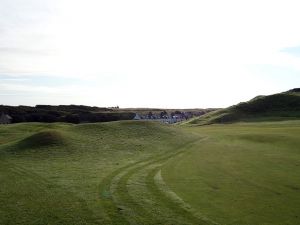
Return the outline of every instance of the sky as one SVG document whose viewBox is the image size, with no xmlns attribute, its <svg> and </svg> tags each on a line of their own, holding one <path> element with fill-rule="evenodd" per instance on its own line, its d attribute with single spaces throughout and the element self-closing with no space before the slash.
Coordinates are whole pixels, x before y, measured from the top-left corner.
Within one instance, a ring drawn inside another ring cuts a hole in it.
<svg viewBox="0 0 300 225">
<path fill-rule="evenodd" d="M 300 86 L 300 31 L 299 27 L 300 15 L 299 11 L 300 5 L 299 0 L 195 0 L 153 0 L 149 1 L 139 0 L 112 0 L 108 1 L 96 0 L 0 0 L 0 104 L 10 105 L 63 104 L 79 104 L 106 107 L 114 106 L 127 107 L 194 108 L 225 107 L 250 99 L 258 95 L 265 95 L 285 91 Z"/>
</svg>

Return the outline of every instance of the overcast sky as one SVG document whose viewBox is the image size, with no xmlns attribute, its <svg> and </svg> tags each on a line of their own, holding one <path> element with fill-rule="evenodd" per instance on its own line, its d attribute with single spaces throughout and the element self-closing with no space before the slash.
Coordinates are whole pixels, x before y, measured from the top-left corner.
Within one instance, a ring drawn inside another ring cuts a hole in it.
<svg viewBox="0 0 300 225">
<path fill-rule="evenodd" d="M 0 104 L 15 105 L 58 104 L 80 104 L 100 106 L 182 108 L 199 107 L 225 107 L 255 97 L 256 95 L 276 93 L 300 86 L 300 31 L 299 27 L 300 15 L 300 2 L 288 0 L 277 1 L 273 0 L 212 0 L 208 1 L 172 0 L 153 0 L 149 1 L 137 0 L 104 1 L 98 0 L 0 0 Z"/>
</svg>

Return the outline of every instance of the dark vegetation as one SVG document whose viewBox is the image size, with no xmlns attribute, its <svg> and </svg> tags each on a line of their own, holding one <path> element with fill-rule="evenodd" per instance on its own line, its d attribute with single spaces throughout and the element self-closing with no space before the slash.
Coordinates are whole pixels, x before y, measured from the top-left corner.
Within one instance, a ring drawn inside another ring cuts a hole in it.
<svg viewBox="0 0 300 225">
<path fill-rule="evenodd" d="M 112 109 L 106 108 L 93 107 L 80 105 L 60 105 L 56 106 L 48 105 L 38 105 L 34 107 L 26 106 L 10 106 L 0 105 L 0 111 L 10 115 L 13 123 L 24 122 L 67 122 L 71 123 L 92 122 L 104 122 L 122 120 L 130 120 L 134 118 L 135 114 L 132 112 L 119 112 Z"/>
<path fill-rule="evenodd" d="M 215 109 L 186 109 L 182 110 L 174 109 L 165 109 L 143 108 L 131 108 L 121 109 L 118 107 L 105 108 L 103 107 L 93 107 L 81 105 L 36 105 L 35 107 L 25 106 L 12 106 L 0 105 L 0 116 L 2 112 L 12 117 L 12 123 L 29 122 L 42 122 L 51 123 L 55 122 L 82 123 L 104 122 L 124 120 L 132 120 L 137 112 L 141 117 L 151 119 L 155 119 L 168 116 L 180 115 L 185 118 L 188 119 L 192 117 L 202 115 Z"/>
<path fill-rule="evenodd" d="M 229 123 L 239 121 L 250 121 L 254 120 L 257 121 L 261 118 L 272 120 L 300 119 L 300 88 L 296 88 L 282 93 L 266 96 L 258 96 L 247 102 L 243 102 L 225 109 L 218 110 L 214 112 L 209 113 L 203 116 L 193 120 L 189 123 L 196 124 L 202 124 L 225 123 Z"/>
</svg>

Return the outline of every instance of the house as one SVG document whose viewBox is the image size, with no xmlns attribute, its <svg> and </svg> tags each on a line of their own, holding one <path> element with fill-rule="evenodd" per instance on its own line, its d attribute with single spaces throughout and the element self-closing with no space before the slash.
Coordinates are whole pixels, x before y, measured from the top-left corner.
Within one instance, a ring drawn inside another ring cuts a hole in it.
<svg viewBox="0 0 300 225">
<path fill-rule="evenodd" d="M 12 120 L 12 119 L 9 115 L 2 113 L 0 117 L 0 124 L 10 124 Z"/>
<path fill-rule="evenodd" d="M 175 114 L 173 117 L 173 118 L 178 120 L 179 119 L 183 119 L 183 114 Z"/>
<path fill-rule="evenodd" d="M 141 120 L 141 116 L 136 113 L 134 118 L 132 119 L 135 120 Z"/>
</svg>

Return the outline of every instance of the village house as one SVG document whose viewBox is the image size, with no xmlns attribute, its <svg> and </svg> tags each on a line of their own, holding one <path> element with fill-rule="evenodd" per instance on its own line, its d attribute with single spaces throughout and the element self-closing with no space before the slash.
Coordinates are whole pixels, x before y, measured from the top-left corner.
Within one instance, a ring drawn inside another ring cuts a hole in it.
<svg viewBox="0 0 300 225">
<path fill-rule="evenodd" d="M 2 113 L 0 117 L 0 124 L 10 124 L 12 120 L 12 119 L 9 115 Z"/>
<path fill-rule="evenodd" d="M 159 122 L 171 124 L 179 122 L 185 119 L 183 114 L 174 114 L 173 116 L 166 114 L 163 115 L 159 114 L 149 113 L 144 115 L 136 113 L 134 118 L 132 119 L 135 120 L 146 120 L 157 121 Z"/>
<path fill-rule="evenodd" d="M 132 119 L 135 120 L 141 120 L 141 119 L 140 115 L 136 113 L 134 118 Z"/>
</svg>

